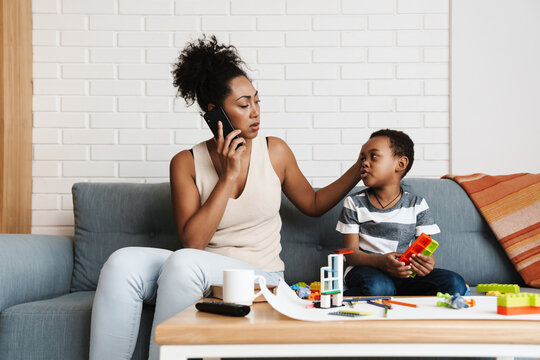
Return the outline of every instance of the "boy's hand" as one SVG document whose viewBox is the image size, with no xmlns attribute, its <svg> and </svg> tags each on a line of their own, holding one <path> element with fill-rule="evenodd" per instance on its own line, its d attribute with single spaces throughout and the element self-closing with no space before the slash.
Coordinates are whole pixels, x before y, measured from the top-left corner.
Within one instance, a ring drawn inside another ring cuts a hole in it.
<svg viewBox="0 0 540 360">
<path fill-rule="evenodd" d="M 391 252 L 383 255 L 381 255 L 379 268 L 389 274 L 390 276 L 402 278 L 407 278 L 411 273 L 411 266 L 406 266 L 405 263 L 396 260 L 403 254 L 395 252 Z"/>
<path fill-rule="evenodd" d="M 410 259 L 411 263 L 412 270 L 414 270 L 418 276 L 425 276 L 429 274 L 434 268 L 435 264 L 435 259 L 433 255 L 429 257 L 421 254 L 413 254 Z"/>
</svg>

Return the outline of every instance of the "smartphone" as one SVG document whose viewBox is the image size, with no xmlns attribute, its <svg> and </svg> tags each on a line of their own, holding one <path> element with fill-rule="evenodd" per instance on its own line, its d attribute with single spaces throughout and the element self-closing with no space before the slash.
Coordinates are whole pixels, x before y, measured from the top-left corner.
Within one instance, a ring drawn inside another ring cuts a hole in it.
<svg viewBox="0 0 540 360">
<path fill-rule="evenodd" d="M 217 106 L 208 111 L 204 114 L 204 118 L 210 129 L 214 135 L 217 141 L 219 135 L 218 134 L 218 121 L 221 121 L 223 126 L 223 135 L 224 139 L 231 131 L 235 130 L 230 121 L 224 110 L 221 106 Z M 233 140 L 239 137 L 236 135 Z"/>
</svg>

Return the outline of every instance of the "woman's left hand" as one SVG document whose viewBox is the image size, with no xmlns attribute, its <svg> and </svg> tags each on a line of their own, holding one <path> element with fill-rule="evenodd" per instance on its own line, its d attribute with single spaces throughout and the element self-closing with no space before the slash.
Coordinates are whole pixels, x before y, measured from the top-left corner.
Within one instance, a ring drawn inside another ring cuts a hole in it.
<svg viewBox="0 0 540 360">
<path fill-rule="evenodd" d="M 414 270 L 418 276 L 425 276 L 429 274 L 433 270 L 435 266 L 435 260 L 434 256 L 426 256 L 421 254 L 415 255 L 414 253 L 411 258 L 411 270 Z"/>
</svg>

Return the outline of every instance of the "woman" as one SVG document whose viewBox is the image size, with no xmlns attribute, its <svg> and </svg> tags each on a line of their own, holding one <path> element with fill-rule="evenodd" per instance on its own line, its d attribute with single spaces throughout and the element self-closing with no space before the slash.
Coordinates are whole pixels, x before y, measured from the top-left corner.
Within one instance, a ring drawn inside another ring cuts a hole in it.
<svg viewBox="0 0 540 360">
<path fill-rule="evenodd" d="M 90 359 L 130 359 L 136 343 L 143 301 L 156 304 L 153 327 L 209 294 L 211 284 L 222 284 L 222 271 L 228 268 L 248 268 L 265 277 L 268 283 L 274 284 L 283 277 L 284 263 L 279 257 L 281 220 L 279 214 L 282 191 L 300 211 L 311 216 L 320 216 L 340 201 L 360 180 L 360 167 L 358 161 L 335 182 L 315 192 L 300 170 L 292 152 L 284 141 L 275 137 L 261 138 L 258 134 L 260 122 L 259 95 L 242 68 L 243 63 L 235 47 L 222 45 L 212 36 L 189 43 L 183 50 L 174 69 L 174 82 L 179 94 L 190 105 L 196 101 L 203 113 L 221 105 L 236 130 L 224 137 L 222 123 L 218 125 L 219 136 L 195 145 L 193 149 L 180 152 L 170 162 L 170 180 L 175 222 L 183 249 L 173 252 L 162 249 L 126 247 L 113 253 L 102 269 L 93 307 L 90 352 Z M 150 359 L 158 359 L 158 348 L 152 338 L 150 346 Z"/>
</svg>

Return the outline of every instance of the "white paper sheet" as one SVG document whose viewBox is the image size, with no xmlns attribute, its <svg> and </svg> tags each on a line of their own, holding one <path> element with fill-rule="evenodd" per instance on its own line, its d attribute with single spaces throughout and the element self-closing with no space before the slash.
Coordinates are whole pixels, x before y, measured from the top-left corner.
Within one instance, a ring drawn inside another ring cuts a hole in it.
<svg viewBox="0 0 540 360">
<path fill-rule="evenodd" d="M 388 312 L 387 318 L 384 317 L 384 309 L 361 301 L 357 302 L 353 307 L 346 305 L 342 307 L 326 309 L 314 308 L 306 308 L 312 301 L 300 299 L 296 294 L 282 279 L 278 285 L 275 295 L 267 289 L 266 284 L 261 284 L 263 294 L 270 305 L 277 311 L 291 318 L 306 321 L 346 321 L 353 320 L 416 319 L 485 319 L 508 320 L 540 320 L 540 314 L 506 316 L 497 314 L 497 297 L 483 296 L 464 297 L 468 299 L 472 298 L 477 302 L 474 307 L 458 310 L 450 308 L 436 306 L 437 302 L 443 300 L 436 297 L 410 297 L 401 301 L 418 305 L 417 308 L 395 305 Z M 352 310 L 371 313 L 374 315 L 355 317 L 336 316 L 327 314 L 341 310 Z"/>
</svg>

